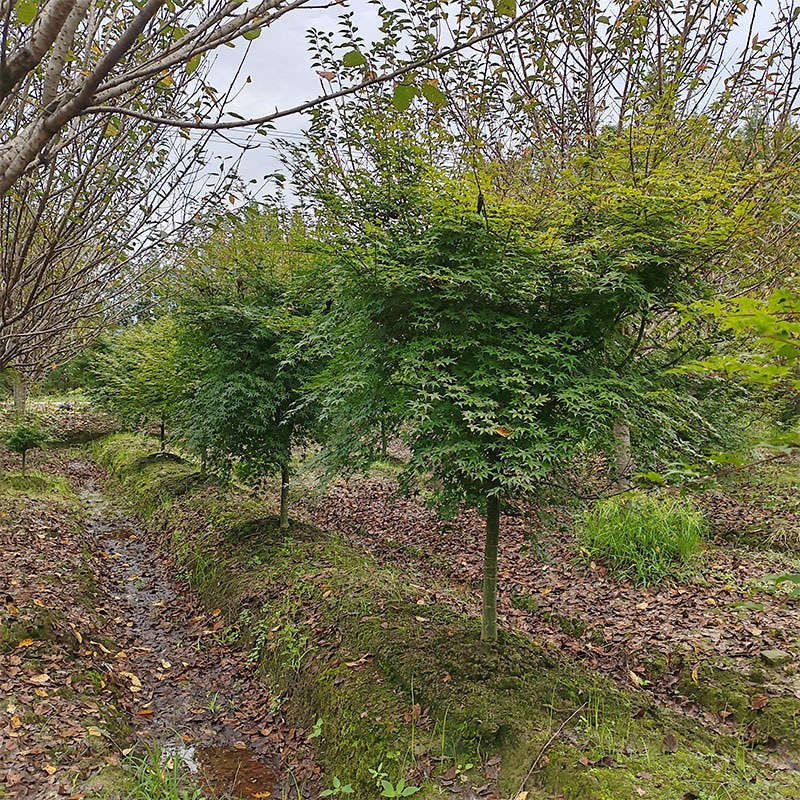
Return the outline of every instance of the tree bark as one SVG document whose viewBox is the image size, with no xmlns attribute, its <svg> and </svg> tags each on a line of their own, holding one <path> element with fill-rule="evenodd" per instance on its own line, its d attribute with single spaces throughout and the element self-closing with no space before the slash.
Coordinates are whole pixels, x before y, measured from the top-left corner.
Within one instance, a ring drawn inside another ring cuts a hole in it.
<svg viewBox="0 0 800 800">
<path fill-rule="evenodd" d="M 614 479 L 616 487 L 620 490 L 627 491 L 632 485 L 630 475 L 633 465 L 631 446 L 631 436 L 629 424 L 623 420 L 613 422 L 612 430 L 616 443 L 616 454 L 614 466 Z"/>
<path fill-rule="evenodd" d="M 29 392 L 27 383 L 21 376 L 14 380 L 12 387 L 12 391 L 15 413 L 18 418 L 23 418 L 26 411 Z"/>
<path fill-rule="evenodd" d="M 281 473 L 280 508 L 280 530 L 286 530 L 289 526 L 289 510 L 288 506 L 289 496 L 289 470 L 288 466 L 281 466 Z"/>
<path fill-rule="evenodd" d="M 388 450 L 388 440 L 385 420 L 381 419 L 380 424 L 381 452 L 381 458 L 385 460 L 387 456 Z"/>
<path fill-rule="evenodd" d="M 490 495 L 487 500 L 485 550 L 484 558 L 483 603 L 481 641 L 494 642 L 497 638 L 497 570 L 500 518 L 500 498 L 496 495 Z"/>
</svg>

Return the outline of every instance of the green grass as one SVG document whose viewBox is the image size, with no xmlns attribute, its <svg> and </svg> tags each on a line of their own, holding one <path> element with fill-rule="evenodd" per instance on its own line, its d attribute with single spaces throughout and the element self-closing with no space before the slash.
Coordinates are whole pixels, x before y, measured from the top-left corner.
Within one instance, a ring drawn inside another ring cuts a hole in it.
<svg viewBox="0 0 800 800">
<path fill-rule="evenodd" d="M 631 493 L 622 496 L 601 500 L 586 514 L 580 534 L 581 546 L 588 557 L 605 565 L 620 577 L 632 579 L 637 584 L 646 586 L 661 582 L 667 578 L 680 576 L 701 551 L 707 525 L 701 513 L 685 500 L 637 493 Z"/>
<path fill-rule="evenodd" d="M 192 779 L 181 760 L 166 751 L 159 744 L 151 744 L 146 749 L 137 751 L 127 756 L 120 766 L 105 769 L 89 782 L 87 798 L 91 800 L 206 800 L 210 797 L 201 790 Z"/>
</svg>

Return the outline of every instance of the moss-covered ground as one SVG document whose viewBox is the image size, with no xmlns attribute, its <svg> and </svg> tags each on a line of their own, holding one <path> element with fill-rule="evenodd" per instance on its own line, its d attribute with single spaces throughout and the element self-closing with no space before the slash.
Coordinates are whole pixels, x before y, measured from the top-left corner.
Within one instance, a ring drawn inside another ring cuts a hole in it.
<svg viewBox="0 0 800 800">
<path fill-rule="evenodd" d="M 478 621 L 452 611 L 454 604 L 442 602 L 449 588 L 424 584 L 415 574 L 381 563 L 337 534 L 297 525 L 282 533 L 257 499 L 213 485 L 180 459 L 153 456 L 151 441 L 116 435 L 96 445 L 94 451 L 117 487 L 172 552 L 175 564 L 210 608 L 220 608 L 228 623 L 221 636 L 239 645 L 297 725 L 319 732 L 315 745 L 329 777 L 353 785 L 357 797 L 377 797 L 376 773 L 424 787 L 419 796 L 449 796 L 453 785 L 480 784 L 496 777 L 502 796 L 580 800 L 684 800 L 688 798 L 758 800 L 800 796 L 800 777 L 787 771 L 771 771 L 764 755 L 747 750 L 743 739 L 708 732 L 697 722 L 661 708 L 641 693 L 623 691 L 610 682 L 539 647 L 524 635 L 506 632 L 495 647 L 480 644 Z"/>
</svg>

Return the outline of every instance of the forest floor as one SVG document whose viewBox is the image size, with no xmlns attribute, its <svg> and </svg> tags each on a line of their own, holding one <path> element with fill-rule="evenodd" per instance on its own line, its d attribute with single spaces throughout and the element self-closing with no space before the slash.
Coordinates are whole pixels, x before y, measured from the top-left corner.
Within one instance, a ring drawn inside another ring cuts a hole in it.
<svg viewBox="0 0 800 800">
<path fill-rule="evenodd" d="M 292 794 L 292 786 L 313 787 L 320 775 L 304 733 L 289 726 L 241 654 L 220 642 L 218 635 L 223 625 L 218 610 L 205 611 L 183 584 L 174 581 L 167 566 L 147 542 L 140 526 L 102 495 L 102 472 L 75 452 L 61 450 L 37 456 L 33 475 L 8 477 L 0 488 L 0 681 L 0 798 L 78 798 L 99 796 L 168 798 L 168 785 L 178 794 L 184 767 L 209 791 L 250 799 Z"/>
<path fill-rule="evenodd" d="M 201 768 L 208 791 L 242 797 L 317 796 L 323 777 L 314 755 L 314 732 L 292 727 L 241 651 L 225 642 L 226 622 L 218 609 L 203 607 L 175 572 L 167 554 L 157 552 L 140 525 L 103 495 L 103 472 L 76 448 L 33 454 L 31 478 L 14 477 L 11 456 L 0 454 L 0 549 L 0 798 L 77 798 L 108 796 L 135 772 L 179 780 L 182 767 Z M 527 507 L 504 519 L 500 582 L 501 625 L 522 631 L 537 643 L 703 724 L 707 730 L 737 736 L 758 750 L 758 759 L 776 772 L 800 772 L 800 604 L 766 576 L 800 571 L 799 461 L 788 459 L 760 465 L 694 497 L 710 517 L 713 537 L 683 581 L 646 589 L 615 579 L 603 566 L 583 559 L 575 534 L 576 506 L 551 507 L 539 515 Z M 445 604 L 474 617 L 478 612 L 483 529 L 479 515 L 466 512 L 447 522 L 438 518 L 418 496 L 402 497 L 390 469 L 332 484 L 323 494 L 302 483 L 296 491 L 295 516 L 320 528 L 342 532 L 354 544 L 409 575 L 448 590 L 425 601 Z"/>
<path fill-rule="evenodd" d="M 715 724 L 723 724 L 726 716 L 700 709 L 690 698 L 675 693 L 682 674 L 699 674 L 705 665 L 718 665 L 744 674 L 759 663 L 761 653 L 776 650 L 790 651 L 800 667 L 800 600 L 787 599 L 786 590 L 764 578 L 770 575 L 800 573 L 800 514 L 797 509 L 800 492 L 800 458 L 791 458 L 751 470 L 725 486 L 695 494 L 694 498 L 710 518 L 712 538 L 684 581 L 643 588 L 617 579 L 602 566 L 582 558 L 576 532 L 579 508 L 551 507 L 538 516 L 533 509 L 521 507 L 518 514 L 502 518 L 498 600 L 501 625 L 517 628 L 627 685 L 643 688 L 676 708 L 699 713 Z M 464 607 L 479 614 L 484 520 L 475 512 L 466 512 L 449 521 L 440 519 L 418 496 L 403 497 L 393 476 L 383 474 L 337 482 L 322 495 L 307 495 L 302 516 L 321 528 L 340 531 L 384 560 L 418 571 L 436 581 L 456 586 Z M 800 698 L 800 671 L 774 677 L 788 691 Z"/>
</svg>

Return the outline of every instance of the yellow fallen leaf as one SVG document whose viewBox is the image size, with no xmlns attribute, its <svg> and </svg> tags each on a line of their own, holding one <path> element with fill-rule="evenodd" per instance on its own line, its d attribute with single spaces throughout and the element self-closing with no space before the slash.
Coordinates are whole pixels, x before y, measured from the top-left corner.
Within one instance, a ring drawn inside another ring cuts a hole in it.
<svg viewBox="0 0 800 800">
<path fill-rule="evenodd" d="M 155 714 L 154 709 L 150 708 L 141 708 L 136 712 L 138 716 L 149 716 Z"/>
<path fill-rule="evenodd" d="M 49 775 L 53 775 L 57 770 L 58 769 L 54 766 L 50 764 L 47 764 L 43 766 L 44 771 Z"/>
<path fill-rule="evenodd" d="M 163 669 L 167 670 L 171 668 L 171 663 L 166 660 L 162 659 L 160 663 Z"/>
<path fill-rule="evenodd" d="M 22 725 L 22 721 L 18 715 L 13 715 L 10 720 L 10 725 L 13 730 L 18 730 Z"/>
<path fill-rule="evenodd" d="M 87 726 L 86 731 L 89 736 L 98 737 L 102 737 L 103 733 L 100 729 L 95 726 Z"/>
<path fill-rule="evenodd" d="M 38 674 L 30 677 L 28 682 L 37 685 L 44 685 L 50 681 L 49 675 L 45 674 Z"/>
<path fill-rule="evenodd" d="M 214 617 L 220 616 L 221 612 L 221 608 L 215 608 L 210 614 Z"/>
<path fill-rule="evenodd" d="M 37 687 L 38 688 L 34 688 L 34 694 L 38 697 L 43 698 L 48 696 L 48 693 L 46 689 Z"/>
<path fill-rule="evenodd" d="M 267 791 L 263 791 L 261 792 L 257 792 L 252 795 L 253 798 L 267 798 L 271 797 L 271 792 Z"/>
<path fill-rule="evenodd" d="M 34 644 L 34 640 L 31 638 L 25 638 L 20 641 L 17 645 L 17 649 L 29 647 Z"/>
<path fill-rule="evenodd" d="M 44 602 L 37 598 L 36 597 L 33 601 L 34 605 L 35 605 L 41 608 L 46 608 L 46 606 Z"/>
<path fill-rule="evenodd" d="M 122 671 L 118 673 L 120 677 L 128 678 L 132 688 L 133 687 L 140 689 L 142 685 L 140 679 L 135 674 L 128 672 L 122 672 Z"/>
</svg>

